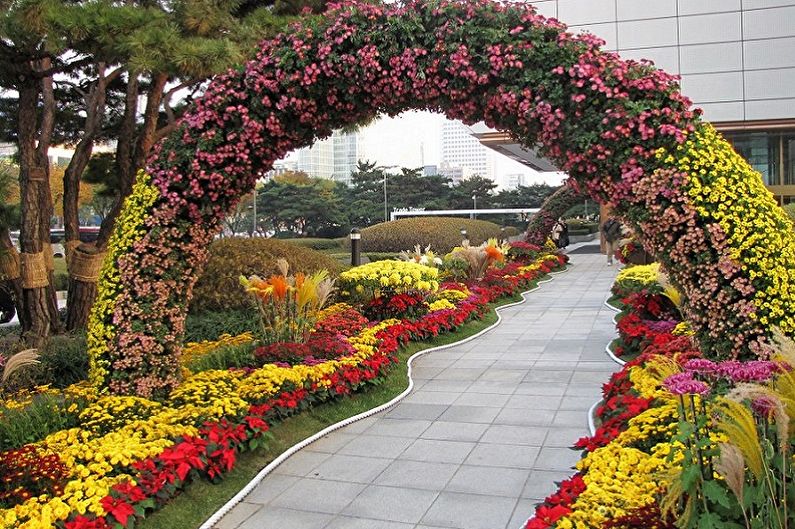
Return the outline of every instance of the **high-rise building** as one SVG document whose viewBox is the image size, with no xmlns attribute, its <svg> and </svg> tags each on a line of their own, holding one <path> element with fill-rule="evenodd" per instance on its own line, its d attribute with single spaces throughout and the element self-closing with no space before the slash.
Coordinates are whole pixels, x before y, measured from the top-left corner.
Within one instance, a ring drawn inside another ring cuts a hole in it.
<svg viewBox="0 0 795 529">
<path fill-rule="evenodd" d="M 437 174 L 450 179 L 450 185 L 456 185 L 460 184 L 462 180 L 474 174 L 468 167 L 452 166 L 447 162 L 442 162 L 437 169 Z"/>
<path fill-rule="evenodd" d="M 306 172 L 310 177 L 332 179 L 350 184 L 351 172 L 356 170 L 357 162 L 364 157 L 360 145 L 358 132 L 346 133 L 339 131 L 335 131 L 330 137 L 315 142 L 312 146 L 297 150 L 296 170 Z"/>
<path fill-rule="evenodd" d="M 522 173 L 514 173 L 510 174 L 506 174 L 504 177 L 506 189 L 515 189 L 521 186 L 525 185 L 526 176 Z"/>
<path fill-rule="evenodd" d="M 490 179 L 494 179 L 494 164 L 493 153 L 479 142 L 477 138 L 473 137 L 471 129 L 459 121 L 446 121 L 442 127 L 441 150 L 441 162 L 451 168 L 460 168 L 472 175 L 477 175 Z"/>
<path fill-rule="evenodd" d="M 651 60 L 668 73 L 680 75 L 682 92 L 704 111 L 704 115 L 762 175 L 767 187 L 784 203 L 795 201 L 795 35 L 795 0 L 660 0 L 656 1 L 622 0 L 534 0 L 533 4 L 543 16 L 556 18 L 566 23 L 572 32 L 588 31 L 606 40 L 605 49 L 618 52 L 622 58 Z M 478 135 L 482 142 L 507 155 L 522 159 L 530 167 L 542 165 L 543 160 L 525 150 L 506 134 L 490 131 Z"/>
</svg>

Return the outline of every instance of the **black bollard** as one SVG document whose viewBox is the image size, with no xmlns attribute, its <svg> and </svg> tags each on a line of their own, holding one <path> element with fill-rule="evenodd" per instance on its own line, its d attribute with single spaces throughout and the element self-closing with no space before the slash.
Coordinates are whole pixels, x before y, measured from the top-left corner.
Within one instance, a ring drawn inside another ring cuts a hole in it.
<svg viewBox="0 0 795 529">
<path fill-rule="evenodd" d="M 357 266 L 361 265 L 361 234 L 359 228 L 353 228 L 350 233 L 351 247 L 351 266 Z"/>
</svg>

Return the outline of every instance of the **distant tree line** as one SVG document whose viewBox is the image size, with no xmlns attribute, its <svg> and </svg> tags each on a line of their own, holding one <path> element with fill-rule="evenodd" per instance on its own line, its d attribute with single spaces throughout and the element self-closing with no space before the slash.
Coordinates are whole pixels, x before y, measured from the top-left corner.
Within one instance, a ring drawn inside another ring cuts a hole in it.
<svg viewBox="0 0 795 529">
<path fill-rule="evenodd" d="M 450 179 L 439 175 L 423 176 L 421 169 L 402 168 L 400 174 L 387 174 L 373 162 L 359 162 L 356 171 L 352 173 L 351 185 L 327 179 L 313 178 L 301 172 L 289 172 L 279 176 L 258 187 L 256 194 L 256 232 L 283 237 L 335 237 L 344 235 L 353 227 L 365 227 L 385 221 L 384 180 L 386 175 L 386 213 L 403 208 L 446 209 L 471 209 L 474 204 L 472 197 L 477 196 L 477 208 L 537 208 L 558 188 L 542 184 L 521 186 L 516 189 L 496 191 L 496 183 L 476 175 L 453 186 Z M 227 231 L 233 233 L 250 233 L 254 231 L 254 204 L 251 196 L 244 200 L 227 220 Z M 506 225 L 512 225 L 523 228 L 527 222 L 518 215 L 490 215 L 480 218 Z"/>
</svg>

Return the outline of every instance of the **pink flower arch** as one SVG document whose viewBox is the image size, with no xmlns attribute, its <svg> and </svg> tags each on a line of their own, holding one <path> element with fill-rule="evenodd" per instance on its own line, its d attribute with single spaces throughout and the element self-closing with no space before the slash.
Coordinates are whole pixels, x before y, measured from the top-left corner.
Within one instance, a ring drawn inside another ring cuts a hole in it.
<svg viewBox="0 0 795 529">
<path fill-rule="evenodd" d="M 604 42 L 591 35 L 572 35 L 560 21 L 543 17 L 529 4 L 470 0 L 416 0 L 406 4 L 387 6 L 355 2 L 334 6 L 326 15 L 296 24 L 284 34 L 263 43 L 254 59 L 212 81 L 202 99 L 185 115 L 178 130 L 158 146 L 145 171 L 158 196 L 145 204 L 139 235 L 114 246 L 103 280 L 105 287 L 92 317 L 92 380 L 116 393 L 131 393 L 163 397 L 179 382 L 179 356 L 187 306 L 195 280 L 207 258 L 206 248 L 219 229 L 221 219 L 254 184 L 256 178 L 290 150 L 309 145 L 338 128 L 363 122 L 379 114 L 396 115 L 408 109 L 429 109 L 468 123 L 483 121 L 489 126 L 508 132 L 525 147 L 538 148 L 596 200 L 610 204 L 642 233 L 646 249 L 660 258 L 686 299 L 686 309 L 702 343 L 709 343 L 718 357 L 754 355 L 767 332 L 748 305 L 755 289 L 736 260 L 727 260 L 726 234 L 691 207 L 683 187 L 687 177 L 673 164 L 660 161 L 659 152 L 672 153 L 703 126 L 688 99 L 680 93 L 676 78 L 644 62 L 624 60 L 599 48 Z M 710 310 L 741 313 L 729 338 Z M 735 286 L 721 290 L 720 308 L 714 302 L 714 289 L 732 280 Z"/>
</svg>

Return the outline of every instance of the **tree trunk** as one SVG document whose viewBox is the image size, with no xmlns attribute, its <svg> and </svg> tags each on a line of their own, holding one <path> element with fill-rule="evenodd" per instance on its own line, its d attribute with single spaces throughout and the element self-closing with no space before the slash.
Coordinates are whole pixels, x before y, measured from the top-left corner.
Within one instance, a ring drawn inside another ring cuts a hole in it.
<svg viewBox="0 0 795 529">
<path fill-rule="evenodd" d="M 87 326 L 91 308 L 95 302 L 98 290 L 98 283 L 82 281 L 70 277 L 67 297 L 68 301 L 68 306 L 66 324 L 67 330 L 83 329 Z"/>
<path fill-rule="evenodd" d="M 36 155 L 39 166 L 45 168 L 45 179 L 38 189 L 39 225 L 40 240 L 42 244 L 42 249 L 45 253 L 45 259 L 48 281 L 46 288 L 47 309 L 50 316 L 51 334 L 62 332 L 63 328 L 58 307 L 57 294 L 55 289 L 53 259 L 50 237 L 51 221 L 54 211 L 49 175 L 49 162 L 48 153 L 55 124 L 56 101 L 54 95 L 52 75 L 41 79 L 41 91 L 42 99 L 41 120 Z M 52 65 L 50 59 L 41 59 L 39 66 L 40 70 L 49 70 Z"/>
<path fill-rule="evenodd" d="M 22 295 L 23 295 L 21 278 L 19 276 L 18 265 L 8 276 L 1 270 L 3 284 L 13 297 L 14 306 L 18 319 L 21 314 L 22 304 Z M 13 253 L 17 251 L 11 240 L 9 228 L 0 228 L 0 252 L 8 252 Z M 20 323 L 22 326 L 22 320 L 20 319 Z"/>
<path fill-rule="evenodd" d="M 39 97 L 39 88 L 36 82 L 29 82 L 19 87 L 18 130 L 18 142 L 20 167 L 21 223 L 20 244 L 22 252 L 22 289 L 20 319 L 23 335 L 34 347 L 39 346 L 52 330 L 52 317 L 48 301 L 47 282 L 42 283 L 42 267 L 27 266 L 23 263 L 38 264 L 32 256 L 43 251 L 41 227 L 43 223 L 40 199 L 42 195 L 41 188 L 46 186 L 48 167 L 41 167 L 36 150 L 37 112 L 37 105 Z"/>
<path fill-rule="evenodd" d="M 89 246 L 80 244 L 79 233 L 79 202 L 80 178 L 91 157 L 94 140 L 100 128 L 105 109 L 106 91 L 109 78 L 104 75 L 104 64 L 100 63 L 97 68 L 98 72 L 98 79 L 86 97 L 86 117 L 83 136 L 76 147 L 75 152 L 64 174 L 64 196 L 63 201 L 66 256 L 69 273 L 68 300 L 66 322 L 66 329 L 70 331 L 86 327 L 89 314 L 97 293 L 97 282 L 89 279 L 79 267 L 87 261 L 81 257 L 97 253 L 95 245 L 90 245 L 94 250 L 92 251 Z M 74 259 L 76 252 L 80 254 L 78 259 Z"/>
</svg>

